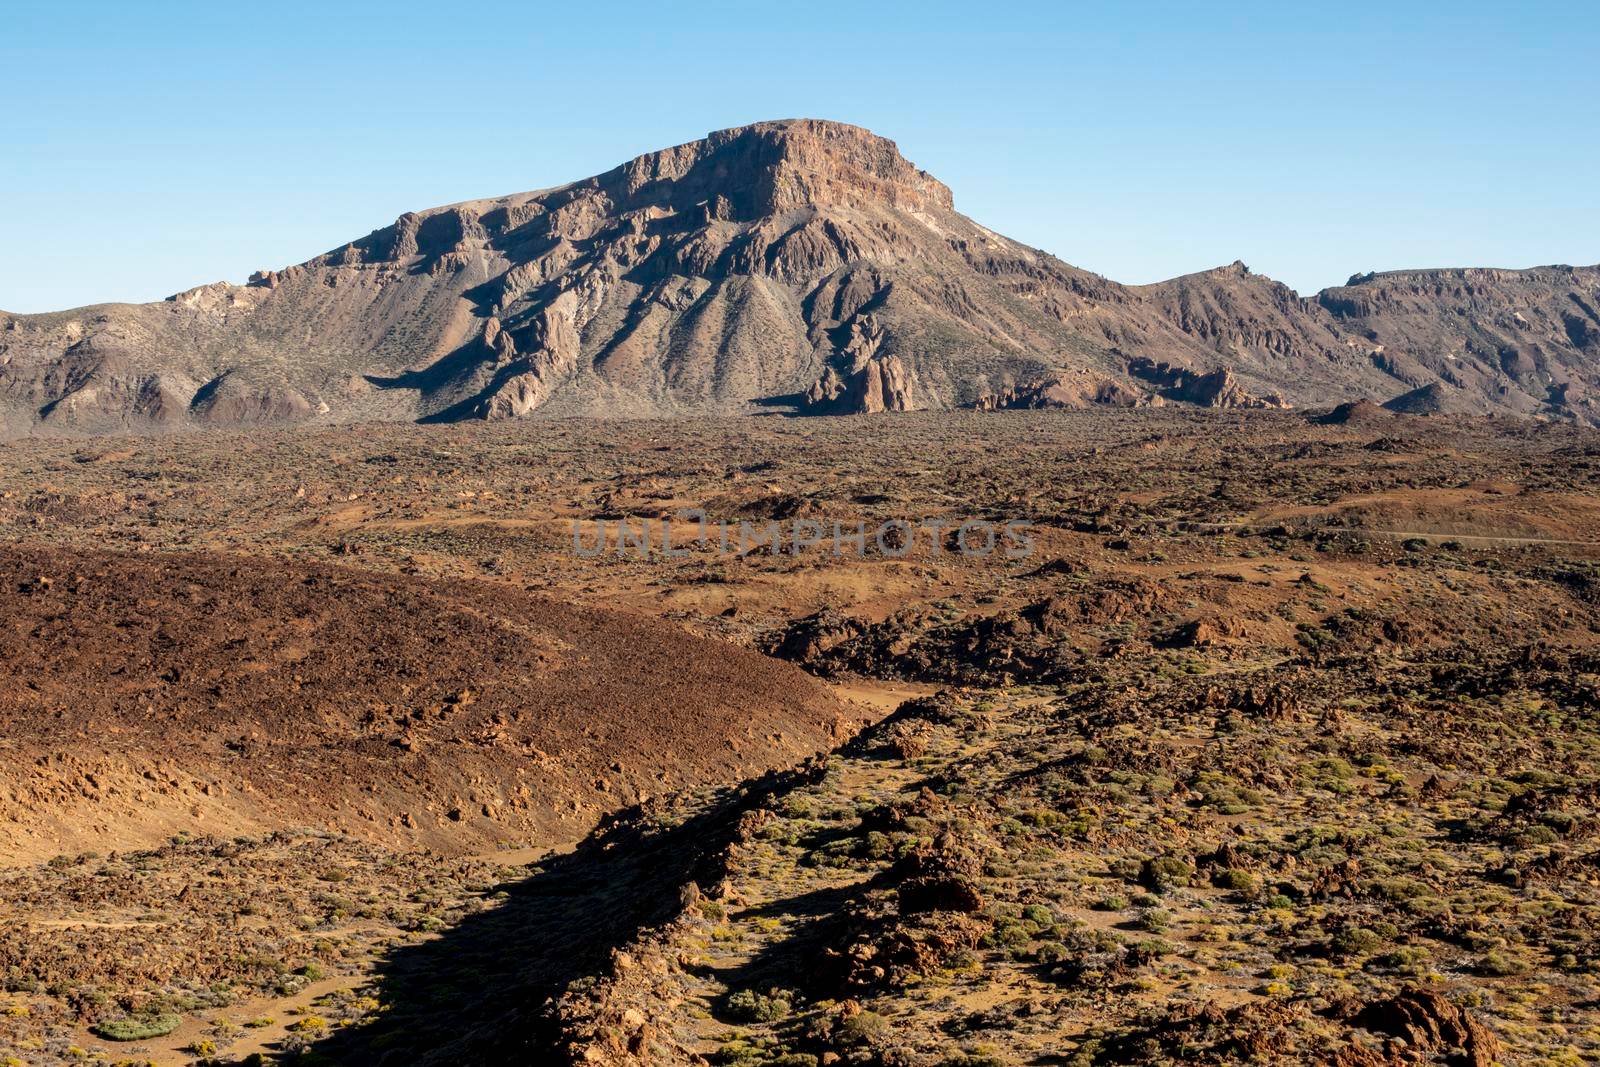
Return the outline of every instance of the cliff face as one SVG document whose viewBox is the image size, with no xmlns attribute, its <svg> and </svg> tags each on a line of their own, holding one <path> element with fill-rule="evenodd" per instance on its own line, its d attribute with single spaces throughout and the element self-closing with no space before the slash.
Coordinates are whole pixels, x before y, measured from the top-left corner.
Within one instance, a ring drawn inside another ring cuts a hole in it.
<svg viewBox="0 0 1600 1067">
<path fill-rule="evenodd" d="M 1433 383 L 1471 395 L 1473 407 L 1594 418 L 1587 396 L 1595 371 L 1594 271 L 1438 272 L 1379 276 L 1306 300 L 1238 264 L 1152 286 L 1124 287 L 998 235 L 955 212 L 949 189 L 904 159 L 891 141 L 840 123 L 795 120 L 754 124 L 639 157 L 604 174 L 568 186 L 422 211 L 298 266 L 256 274 L 247 286 L 207 285 L 153 305 L 107 305 L 48 315 L 0 316 L 0 431 L 176 427 L 302 420 L 520 418 L 538 414 L 648 415 L 784 409 L 819 414 L 1021 404 L 1033 385 L 1065 380 L 1048 402 L 1143 403 L 1158 399 L 1232 407 L 1386 399 Z"/>
</svg>

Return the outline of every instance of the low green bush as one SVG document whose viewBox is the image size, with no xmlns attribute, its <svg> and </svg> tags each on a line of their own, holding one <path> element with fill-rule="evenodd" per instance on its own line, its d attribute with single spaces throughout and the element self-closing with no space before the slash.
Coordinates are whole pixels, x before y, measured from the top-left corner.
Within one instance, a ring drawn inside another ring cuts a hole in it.
<svg viewBox="0 0 1600 1067">
<path fill-rule="evenodd" d="M 164 1037 L 177 1029 L 182 1019 L 174 1014 L 159 1015 L 126 1017 L 98 1022 L 91 1027 L 91 1031 L 98 1036 L 110 1041 L 129 1042 Z"/>
</svg>

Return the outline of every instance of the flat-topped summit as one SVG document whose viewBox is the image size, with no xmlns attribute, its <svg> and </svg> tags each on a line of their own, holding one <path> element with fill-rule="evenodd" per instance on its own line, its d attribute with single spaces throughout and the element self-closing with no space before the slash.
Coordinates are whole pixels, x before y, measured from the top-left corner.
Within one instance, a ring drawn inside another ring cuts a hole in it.
<svg viewBox="0 0 1600 1067">
<path fill-rule="evenodd" d="M 831 204 L 867 204 L 909 210 L 953 210 L 952 194 L 946 186 L 906 160 L 892 141 L 860 127 L 819 119 L 791 119 L 764 122 L 712 132 L 704 139 L 636 157 L 613 172 L 591 180 L 596 186 L 611 190 L 613 175 L 621 177 L 628 197 L 640 196 L 669 183 L 677 193 L 727 197 L 738 217 L 751 217 Z"/>
</svg>

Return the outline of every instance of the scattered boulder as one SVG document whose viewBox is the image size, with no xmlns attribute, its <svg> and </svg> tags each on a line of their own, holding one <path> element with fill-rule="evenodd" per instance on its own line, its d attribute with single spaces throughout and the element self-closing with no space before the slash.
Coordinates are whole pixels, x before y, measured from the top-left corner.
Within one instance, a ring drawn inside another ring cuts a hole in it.
<svg viewBox="0 0 1600 1067">
<path fill-rule="evenodd" d="M 1367 1003 L 1348 1019 L 1352 1024 L 1385 1036 L 1402 1039 L 1413 1049 L 1427 1053 L 1443 1053 L 1450 1056 L 1452 1062 L 1473 1067 L 1490 1067 L 1501 1058 L 1501 1043 L 1488 1027 L 1438 991 L 1409 986 L 1394 997 Z"/>
</svg>

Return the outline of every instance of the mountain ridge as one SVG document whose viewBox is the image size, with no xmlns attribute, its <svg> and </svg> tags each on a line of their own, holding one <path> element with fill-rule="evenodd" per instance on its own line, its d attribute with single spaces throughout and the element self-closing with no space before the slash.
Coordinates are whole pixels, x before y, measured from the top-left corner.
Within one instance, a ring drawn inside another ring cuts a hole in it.
<svg viewBox="0 0 1600 1067">
<path fill-rule="evenodd" d="M 1437 383 L 1453 409 L 1600 421 L 1600 267 L 1448 268 L 1370 273 L 1307 297 L 1237 262 L 1145 286 L 1126 286 L 1005 237 L 956 212 L 953 192 L 871 131 L 825 120 L 795 119 L 751 124 L 636 157 L 599 175 L 547 189 L 460 202 L 401 215 L 395 222 L 297 265 L 255 273 L 244 286 L 211 282 L 152 304 L 106 304 L 36 315 L 0 314 L 0 430 L 16 433 L 317 421 L 502 419 L 538 415 L 823 414 L 961 407 L 1051 406 L 1163 402 L 1252 407 L 1327 406 L 1364 398 L 1381 403 Z"/>
</svg>

